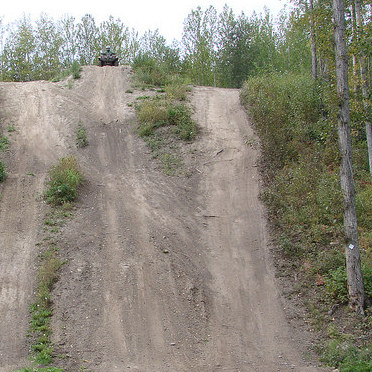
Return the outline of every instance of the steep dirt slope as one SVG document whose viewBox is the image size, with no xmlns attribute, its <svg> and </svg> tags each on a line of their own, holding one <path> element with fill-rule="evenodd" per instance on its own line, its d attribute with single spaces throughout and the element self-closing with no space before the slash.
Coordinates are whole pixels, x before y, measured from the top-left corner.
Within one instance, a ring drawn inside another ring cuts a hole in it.
<svg viewBox="0 0 372 372">
<path fill-rule="evenodd" d="M 5 154 L 9 175 L 5 183 L 0 185 L 0 315 L 0 370 L 11 370 L 11 365 L 17 365 L 28 357 L 28 349 L 25 337 L 28 326 L 28 307 L 32 299 L 35 271 L 34 264 L 39 253 L 35 245 L 38 241 L 38 235 L 43 214 L 43 203 L 39 200 L 44 188 L 44 183 L 49 166 L 65 153 L 68 139 L 69 124 L 64 112 L 64 107 L 69 101 L 64 90 L 57 86 L 44 82 L 33 82 L 20 84 L 0 83 L 1 111 L 1 124 L 5 134 L 10 137 L 10 151 Z M 9 125 L 17 130 L 10 136 L 6 130 Z"/>
<path fill-rule="evenodd" d="M 83 367 L 95 372 L 120 371 L 167 372 L 232 371 L 272 372 L 293 370 L 306 372 L 321 370 L 304 363 L 297 337 L 286 321 L 272 271 L 263 209 L 258 199 L 259 179 L 256 164 L 257 152 L 244 142 L 252 134 L 246 115 L 239 105 L 238 90 L 195 88 L 191 98 L 201 130 L 199 139 L 184 148 L 191 170 L 189 178 L 168 177 L 158 170 L 143 141 L 136 135 L 134 110 L 126 104 L 134 100 L 134 95 L 126 91 L 130 86 L 128 67 L 87 67 L 71 91 L 62 85 L 44 82 L 1 85 L 6 119 L 15 123 L 17 131 L 10 156 L 10 179 L 2 186 L 0 203 L 1 281 L 0 313 L 7 315 L 0 318 L 0 371 L 9 372 L 27 358 L 27 307 L 31 300 L 37 252 L 36 244 L 45 207 L 39 198 L 49 166 L 61 156 L 73 153 L 78 159 L 86 178 L 73 219 L 64 226 L 60 238 L 61 253 L 68 261 L 54 290 L 53 338 L 57 353 L 65 356 L 59 363 L 69 371 L 79 371 Z M 75 130 L 79 120 L 87 128 L 89 147 L 77 150 L 74 144 Z"/>
</svg>

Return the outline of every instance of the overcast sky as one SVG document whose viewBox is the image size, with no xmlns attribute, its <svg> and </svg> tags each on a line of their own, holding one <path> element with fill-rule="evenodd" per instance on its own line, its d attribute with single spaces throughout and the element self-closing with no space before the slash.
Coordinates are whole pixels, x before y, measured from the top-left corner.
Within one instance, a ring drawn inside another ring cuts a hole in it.
<svg viewBox="0 0 372 372">
<path fill-rule="evenodd" d="M 288 1 L 286 0 L 263 0 L 259 1 L 249 0 L 168 0 L 137 0 L 125 1 L 109 0 L 103 1 L 81 0 L 3 0 L 0 9 L 0 16 L 6 24 L 10 23 L 26 14 L 31 16 L 32 20 L 36 20 L 43 11 L 54 19 L 58 19 L 67 14 L 73 16 L 79 21 L 83 15 L 88 13 L 94 16 L 97 23 L 108 18 L 111 15 L 122 20 L 124 24 L 130 28 L 134 28 L 142 34 L 147 30 L 152 30 L 159 29 L 160 34 L 167 38 L 169 43 L 174 39 L 180 40 L 183 28 L 183 22 L 192 9 L 195 9 L 199 4 L 204 10 L 211 4 L 220 12 L 225 2 L 238 15 L 242 10 L 246 15 L 250 15 L 254 10 L 258 13 L 263 11 L 264 6 L 268 7 L 275 16 Z"/>
</svg>

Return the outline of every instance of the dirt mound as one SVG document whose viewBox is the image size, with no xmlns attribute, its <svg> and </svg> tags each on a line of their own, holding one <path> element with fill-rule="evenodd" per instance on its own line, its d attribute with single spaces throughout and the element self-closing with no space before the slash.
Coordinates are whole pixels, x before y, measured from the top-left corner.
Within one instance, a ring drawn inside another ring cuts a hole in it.
<svg viewBox="0 0 372 372">
<path fill-rule="evenodd" d="M 168 177 L 156 168 L 150 153 L 134 129 L 134 109 L 128 105 L 136 95 L 128 92 L 131 87 L 129 67 L 87 67 L 70 90 L 65 83 L 38 82 L 17 84 L 4 83 L 0 85 L 3 125 L 13 124 L 16 128 L 6 160 L 9 165 L 9 179 L 1 187 L 0 215 L 1 279 L 0 320 L 0 371 L 7 372 L 26 363 L 27 349 L 28 306 L 32 300 L 36 259 L 45 206 L 40 199 L 48 169 L 59 157 L 72 153 L 77 157 L 86 179 L 74 216 L 63 228 L 59 237 L 62 253 L 68 264 L 63 266 L 60 279 L 54 290 L 53 340 L 56 353 L 64 355 L 61 364 L 69 371 L 79 371 L 83 366 L 92 371 L 236 371 L 319 371 L 316 367 L 308 366 L 301 358 L 294 332 L 287 324 L 275 284 L 268 249 L 268 239 L 263 209 L 259 201 L 259 178 L 256 166 L 257 150 L 246 145 L 246 138 L 253 135 L 245 113 L 239 105 L 238 90 L 195 88 L 192 95 L 196 119 L 201 128 L 201 133 L 196 143 L 185 145 L 191 167 L 190 177 Z M 86 129 L 90 146 L 83 149 L 75 149 L 75 130 L 80 121 Z"/>
</svg>

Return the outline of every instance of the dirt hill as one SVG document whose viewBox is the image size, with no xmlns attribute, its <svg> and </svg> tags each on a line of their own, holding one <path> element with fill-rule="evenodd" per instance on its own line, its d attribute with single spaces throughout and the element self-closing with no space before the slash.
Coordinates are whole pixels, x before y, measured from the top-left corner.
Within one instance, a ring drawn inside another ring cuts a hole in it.
<svg viewBox="0 0 372 372">
<path fill-rule="evenodd" d="M 288 323 L 274 278 L 264 211 L 259 199 L 260 180 L 256 164 L 258 150 L 245 144 L 253 135 L 246 114 L 240 106 L 237 90 L 195 87 L 190 97 L 201 132 L 196 141 L 183 147 L 189 169 L 189 177 L 169 177 L 160 170 L 143 141 L 136 133 L 134 108 L 128 106 L 141 92 L 131 93 L 130 68 L 124 67 L 87 67 L 70 90 L 65 82 L 1 83 L 0 88 L 2 128 L 14 125 L 9 152 L 4 155 L 8 168 L 8 179 L 0 187 L 0 315 L 0 372 L 7 372 L 26 365 L 28 356 L 28 306 L 32 302 L 43 221 L 47 208 L 41 197 L 49 168 L 61 157 L 74 153 L 86 178 L 72 219 L 67 222 L 58 234 L 61 255 L 69 262 L 62 267 L 60 278 L 54 290 L 53 340 L 57 354 L 66 355 L 59 363 L 69 371 L 79 371 L 83 365 L 89 371 L 197 372 L 228 371 L 266 372 L 289 371 L 309 372 L 322 370 L 304 361 L 301 353 L 309 346 L 305 334 L 301 337 Z M 79 121 L 86 127 L 89 147 L 76 149 L 75 132 Z"/>
</svg>

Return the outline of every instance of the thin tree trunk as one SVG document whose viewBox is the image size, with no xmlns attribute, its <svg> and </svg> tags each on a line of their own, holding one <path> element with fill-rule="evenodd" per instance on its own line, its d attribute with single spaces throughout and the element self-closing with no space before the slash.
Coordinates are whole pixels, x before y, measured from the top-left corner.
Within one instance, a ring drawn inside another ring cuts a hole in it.
<svg viewBox="0 0 372 372">
<path fill-rule="evenodd" d="M 310 14 L 310 41 L 311 45 L 312 63 L 312 75 L 314 80 L 316 80 L 318 76 L 317 57 L 317 53 L 315 36 L 314 11 L 313 0 L 309 0 Z"/>
<path fill-rule="evenodd" d="M 352 11 L 352 36 L 354 45 L 358 44 L 359 39 L 359 35 L 357 23 L 356 18 L 356 4 L 357 0 L 356 1 L 351 3 Z M 354 89 L 355 93 L 358 93 L 360 89 L 358 67 L 358 59 L 356 53 L 354 49 L 352 56 L 353 66 L 354 84 Z"/>
<path fill-rule="evenodd" d="M 360 71 L 362 87 L 362 92 L 364 108 L 366 113 L 368 113 L 370 109 L 369 104 L 368 84 L 366 64 L 366 60 L 365 55 L 363 50 L 361 50 L 360 61 Z M 372 127 L 371 123 L 367 120 L 365 125 L 366 125 L 367 148 L 368 150 L 369 166 L 371 177 L 372 175 Z M 358 41 L 363 29 L 363 22 L 361 14 L 360 4 L 360 0 L 355 0 L 355 16 L 356 18 Z"/>
<path fill-rule="evenodd" d="M 345 37 L 345 7 L 344 0 L 333 0 L 333 11 L 335 26 L 334 38 L 335 38 L 337 91 L 340 111 L 339 110 L 338 130 L 339 144 L 341 157 L 340 178 L 344 202 L 344 222 L 346 245 L 345 249 L 348 286 L 350 306 L 361 314 L 364 314 L 364 308 L 365 296 L 361 265 L 357 226 L 356 208 L 355 201 L 355 189 L 353 177 L 351 149 L 350 120 L 348 73 L 347 55 Z"/>
</svg>

